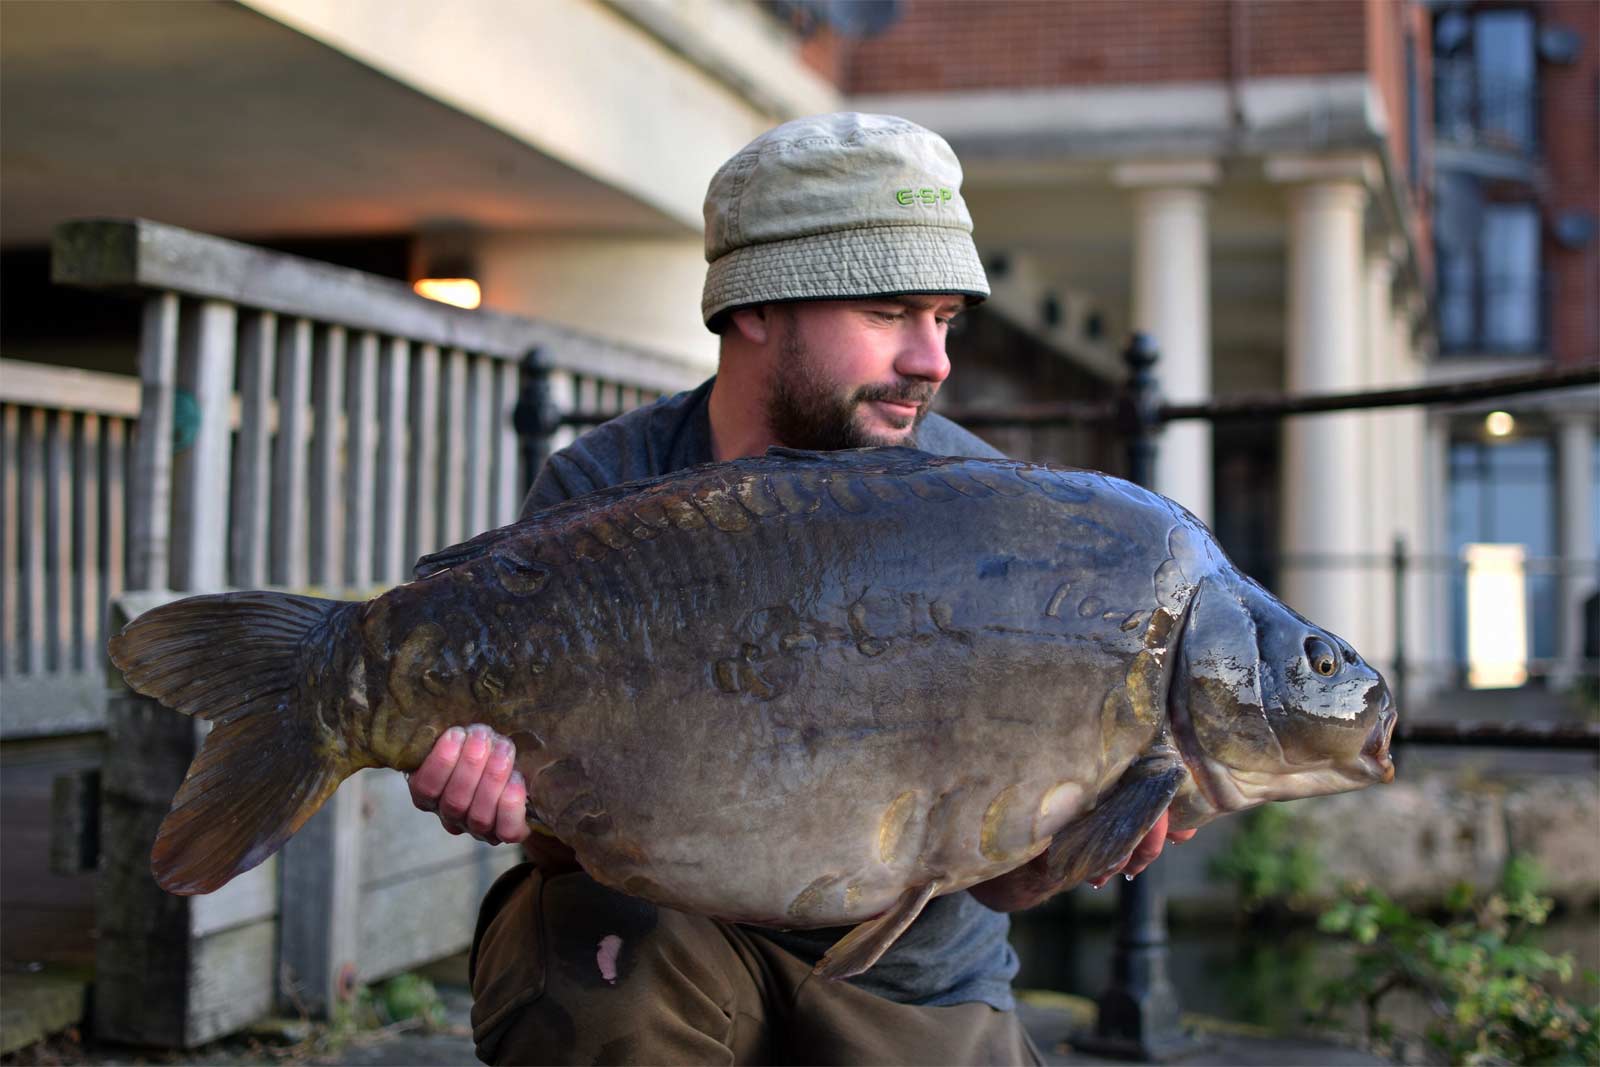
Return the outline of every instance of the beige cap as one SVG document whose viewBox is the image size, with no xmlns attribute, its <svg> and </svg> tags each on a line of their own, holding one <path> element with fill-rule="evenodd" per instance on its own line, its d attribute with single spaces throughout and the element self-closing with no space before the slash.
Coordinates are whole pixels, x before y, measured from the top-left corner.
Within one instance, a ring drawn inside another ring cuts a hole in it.
<svg viewBox="0 0 1600 1067">
<path fill-rule="evenodd" d="M 724 164 L 712 178 L 704 204 L 707 272 L 702 301 L 703 319 L 710 328 L 720 313 L 737 307 L 776 301 L 836 299 L 911 293 L 957 293 L 981 300 L 991 293 L 972 239 L 972 220 L 959 192 L 963 171 L 946 140 L 919 125 L 898 117 L 839 112 L 793 120 L 762 135 Z"/>
</svg>

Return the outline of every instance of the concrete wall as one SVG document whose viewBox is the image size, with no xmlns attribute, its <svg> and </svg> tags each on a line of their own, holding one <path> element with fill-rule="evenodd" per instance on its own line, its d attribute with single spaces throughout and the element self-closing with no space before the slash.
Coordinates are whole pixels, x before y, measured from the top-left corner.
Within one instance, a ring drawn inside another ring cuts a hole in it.
<svg viewBox="0 0 1600 1067">
<path fill-rule="evenodd" d="M 702 325 L 699 308 L 706 267 L 700 239 L 600 237 L 501 233 L 484 235 L 476 242 L 475 263 L 486 306 L 561 323 L 610 338 L 703 361 L 709 375 L 716 366 L 717 338 Z"/>
<path fill-rule="evenodd" d="M 1547 878 L 1546 891 L 1572 904 L 1586 907 L 1600 898 L 1600 789 L 1592 776 L 1533 773 L 1489 776 L 1465 766 L 1454 770 L 1405 775 L 1392 784 L 1372 791 L 1298 803 L 1293 810 L 1307 838 L 1316 842 L 1333 887 L 1344 881 L 1364 880 L 1393 895 L 1437 900 L 1461 880 L 1485 887 L 1495 885 L 1507 860 L 1515 854 L 1534 859 Z"/>
<path fill-rule="evenodd" d="M 1497 885 L 1506 862 L 1513 854 L 1533 859 L 1546 877 L 1544 891 L 1572 908 L 1592 908 L 1600 899 L 1600 787 L 1581 754 L 1477 751 L 1474 755 L 1404 747 L 1398 753 L 1396 782 L 1351 793 L 1288 802 L 1296 835 L 1313 847 L 1326 878 L 1306 905 L 1333 899 L 1344 883 L 1363 882 L 1414 903 L 1440 902 L 1458 882 L 1467 881 L 1486 889 Z M 1238 917 L 1241 906 L 1232 887 L 1208 873 L 1214 858 L 1229 847 L 1245 816 L 1226 816 L 1204 827 L 1191 841 L 1165 850 L 1159 861 L 1174 917 Z M 1112 907 L 1116 895 L 1074 889 L 1074 904 L 1087 910 Z"/>
</svg>

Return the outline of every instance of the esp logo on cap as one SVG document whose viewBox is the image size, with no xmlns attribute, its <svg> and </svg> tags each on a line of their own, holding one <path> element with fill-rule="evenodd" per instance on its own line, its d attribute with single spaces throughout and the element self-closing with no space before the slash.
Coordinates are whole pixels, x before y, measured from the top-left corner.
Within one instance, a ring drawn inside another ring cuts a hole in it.
<svg viewBox="0 0 1600 1067">
<path fill-rule="evenodd" d="M 953 190 L 942 187 L 936 188 L 924 187 L 919 189 L 904 188 L 896 191 L 896 199 L 899 204 L 909 206 L 918 203 L 930 205 L 951 200 L 953 196 Z"/>
</svg>

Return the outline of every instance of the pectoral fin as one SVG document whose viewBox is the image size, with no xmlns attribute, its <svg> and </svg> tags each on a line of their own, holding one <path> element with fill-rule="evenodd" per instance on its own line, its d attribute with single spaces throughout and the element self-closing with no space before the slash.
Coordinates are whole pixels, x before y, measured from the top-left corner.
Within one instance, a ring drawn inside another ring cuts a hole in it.
<svg viewBox="0 0 1600 1067">
<path fill-rule="evenodd" d="M 1058 831 L 1047 851 L 1047 870 L 1052 881 L 1063 889 L 1120 866 L 1165 810 L 1189 773 L 1173 749 L 1161 745 L 1137 760 L 1093 811 Z"/>
<path fill-rule="evenodd" d="M 938 879 L 923 885 L 910 887 L 890 909 L 880 916 L 859 925 L 833 945 L 815 967 L 813 973 L 824 978 L 843 979 L 857 975 L 869 970 L 910 925 L 944 884 Z"/>
</svg>

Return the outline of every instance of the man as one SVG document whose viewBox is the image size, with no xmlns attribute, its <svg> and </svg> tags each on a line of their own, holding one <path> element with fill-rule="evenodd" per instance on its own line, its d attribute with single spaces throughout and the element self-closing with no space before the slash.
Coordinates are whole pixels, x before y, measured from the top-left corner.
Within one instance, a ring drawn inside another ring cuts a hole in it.
<svg viewBox="0 0 1600 1067">
<path fill-rule="evenodd" d="M 1003 912 L 1033 905 L 1049 894 L 1040 861 L 970 890 L 937 898 L 871 971 L 846 983 L 811 978 L 810 969 L 843 930 L 781 932 L 733 925 L 659 908 L 599 886 L 577 869 L 564 845 L 543 834 L 527 835 L 525 784 L 513 769 L 510 742 L 477 728 L 447 732 L 410 781 L 417 806 L 437 812 L 448 829 L 495 841 L 529 840 L 534 861 L 502 877 L 483 903 L 473 955 L 474 1037 L 486 1062 L 726 1063 L 1039 1062 L 1014 1014 L 1010 983 L 1018 967 Z M 952 319 L 989 293 L 960 191 L 960 165 L 942 138 L 903 119 L 839 113 L 789 122 L 753 141 L 713 176 L 705 203 L 708 270 L 702 305 L 703 321 L 721 337 L 718 375 L 698 388 L 622 416 L 552 456 L 529 493 L 525 514 L 605 486 L 706 462 L 761 454 L 772 445 L 820 449 L 906 444 L 950 455 L 997 456 L 991 447 L 928 409 L 950 367 L 944 344 Z M 1165 815 L 1124 868 L 1131 877 L 1158 855 L 1167 829 Z"/>
</svg>

